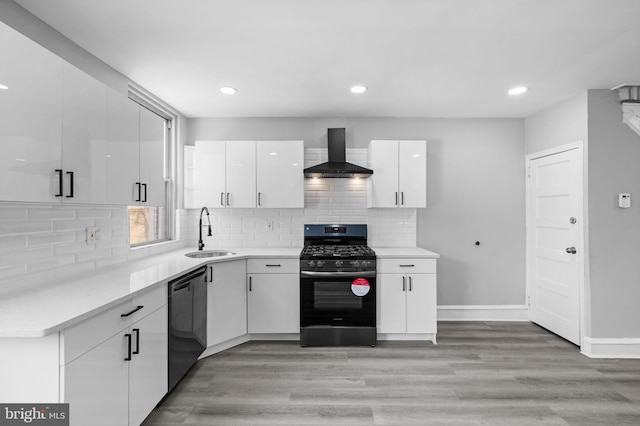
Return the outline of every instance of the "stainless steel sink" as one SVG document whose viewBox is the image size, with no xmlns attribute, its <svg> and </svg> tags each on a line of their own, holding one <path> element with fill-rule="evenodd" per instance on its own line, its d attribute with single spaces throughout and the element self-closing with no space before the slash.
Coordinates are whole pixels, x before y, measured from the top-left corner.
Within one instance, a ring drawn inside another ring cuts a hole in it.
<svg viewBox="0 0 640 426">
<path fill-rule="evenodd" d="M 236 254 L 236 253 L 223 250 L 207 250 L 203 251 L 199 251 L 191 252 L 184 255 L 191 258 L 201 258 L 216 257 L 232 255 Z"/>
</svg>

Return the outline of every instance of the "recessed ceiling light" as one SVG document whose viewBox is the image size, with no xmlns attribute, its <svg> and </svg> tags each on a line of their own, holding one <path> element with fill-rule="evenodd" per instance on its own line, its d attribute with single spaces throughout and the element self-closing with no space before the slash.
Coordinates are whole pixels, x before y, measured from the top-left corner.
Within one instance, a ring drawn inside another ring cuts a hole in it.
<svg viewBox="0 0 640 426">
<path fill-rule="evenodd" d="M 220 88 L 220 92 L 227 95 L 232 95 L 236 93 L 237 91 L 235 88 L 227 86 Z"/>
<path fill-rule="evenodd" d="M 0 90 L 8 90 L 8 86 L 0 84 Z"/>
<path fill-rule="evenodd" d="M 350 88 L 350 91 L 355 94 L 359 94 L 364 93 L 367 89 L 368 88 L 362 85 L 357 85 Z"/>
<path fill-rule="evenodd" d="M 509 90 L 508 93 L 508 94 L 513 96 L 522 94 L 528 91 L 528 88 L 525 86 L 518 86 L 520 87 L 515 87 Z"/>
</svg>

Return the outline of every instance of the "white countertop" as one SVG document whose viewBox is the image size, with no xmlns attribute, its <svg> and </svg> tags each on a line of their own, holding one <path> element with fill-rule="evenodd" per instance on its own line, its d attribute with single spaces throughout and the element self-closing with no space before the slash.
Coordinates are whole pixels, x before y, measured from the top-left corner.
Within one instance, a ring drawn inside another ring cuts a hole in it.
<svg viewBox="0 0 640 426">
<path fill-rule="evenodd" d="M 399 248 L 395 247 L 377 247 L 373 246 L 371 247 L 379 258 L 417 258 L 436 259 L 440 257 L 439 254 L 422 248 L 416 247 L 403 247 Z"/>
<path fill-rule="evenodd" d="M 0 301 L 0 337 L 42 337 L 61 330 L 118 304 L 144 290 L 167 282 L 199 266 L 207 263 L 252 258 L 299 258 L 301 248 L 274 248 L 232 249 L 237 254 L 216 258 L 205 258 L 195 259 L 189 258 L 183 255 L 196 250 L 188 248 L 97 270 L 91 276 L 69 279 L 65 282 L 4 297 Z M 372 247 L 379 258 L 409 257 L 414 258 L 438 258 L 439 254 L 420 248 L 396 248 Z"/>
</svg>

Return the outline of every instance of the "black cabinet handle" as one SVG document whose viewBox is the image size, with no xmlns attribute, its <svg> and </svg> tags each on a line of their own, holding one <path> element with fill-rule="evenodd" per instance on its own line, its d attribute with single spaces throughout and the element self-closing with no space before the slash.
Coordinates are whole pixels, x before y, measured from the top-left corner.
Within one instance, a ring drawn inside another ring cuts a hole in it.
<svg viewBox="0 0 640 426">
<path fill-rule="evenodd" d="M 227 192 L 226 195 L 226 205 L 229 206 L 230 204 L 230 200 L 229 202 L 230 197 L 230 193 Z"/>
<path fill-rule="evenodd" d="M 147 185 L 146 183 L 142 183 L 141 186 L 144 187 L 144 198 L 140 201 L 144 202 L 147 202 Z"/>
<path fill-rule="evenodd" d="M 398 192 L 395 192 L 395 205 L 398 205 Z"/>
<path fill-rule="evenodd" d="M 258 192 L 258 206 L 261 206 L 261 194 L 262 193 Z"/>
<path fill-rule="evenodd" d="M 409 291 L 412 291 L 412 277 L 410 276 L 408 277 L 409 281 Z"/>
<path fill-rule="evenodd" d="M 63 170 L 61 169 L 55 169 L 55 171 L 58 175 L 59 186 L 57 195 L 56 193 L 55 196 L 56 197 L 62 197 L 63 195 Z"/>
<path fill-rule="evenodd" d="M 249 280 L 249 290 L 251 293 L 252 289 L 252 278 L 250 275 Z"/>
<path fill-rule="evenodd" d="M 205 282 L 212 283 L 213 283 L 213 268 L 212 266 L 208 266 L 209 273 L 205 278 Z"/>
<path fill-rule="evenodd" d="M 406 279 L 403 275 L 402 280 L 402 290 L 403 292 L 406 291 Z"/>
<path fill-rule="evenodd" d="M 404 205 L 404 192 L 401 192 L 401 205 Z"/>
<path fill-rule="evenodd" d="M 403 267 L 415 267 L 415 265 L 413 264 L 401 264 L 398 266 Z"/>
<path fill-rule="evenodd" d="M 66 174 L 69 175 L 70 185 L 70 190 L 69 195 L 65 196 L 68 198 L 73 198 L 74 196 L 74 172 L 72 171 L 67 171 Z"/>
<path fill-rule="evenodd" d="M 138 195 L 137 197 L 138 198 L 134 200 L 137 202 L 140 202 L 141 200 L 141 184 L 140 182 L 136 182 Z"/>
<path fill-rule="evenodd" d="M 264 266 L 269 267 L 281 267 L 281 264 L 267 264 Z"/>
<path fill-rule="evenodd" d="M 140 329 L 136 328 L 132 329 L 132 332 L 135 333 L 136 337 L 136 349 L 131 353 L 134 354 L 139 354 L 140 336 Z"/>
<path fill-rule="evenodd" d="M 128 340 L 128 344 L 127 357 L 124 358 L 125 361 L 131 361 L 132 357 L 132 335 L 128 333 L 124 335 Z"/>
<path fill-rule="evenodd" d="M 224 203 L 224 192 L 221 192 L 221 196 L 220 201 L 221 206 L 222 206 L 226 205 Z"/>
<path fill-rule="evenodd" d="M 121 317 L 127 317 L 140 310 L 145 306 L 141 305 L 138 305 L 136 308 L 129 312 L 125 314 L 121 314 Z"/>
</svg>

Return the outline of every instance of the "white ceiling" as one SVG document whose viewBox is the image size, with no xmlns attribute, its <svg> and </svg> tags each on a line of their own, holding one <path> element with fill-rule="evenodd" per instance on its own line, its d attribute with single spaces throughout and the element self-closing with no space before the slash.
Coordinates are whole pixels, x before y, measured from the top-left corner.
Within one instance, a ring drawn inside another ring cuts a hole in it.
<svg viewBox="0 0 640 426">
<path fill-rule="evenodd" d="M 190 117 L 327 117 L 350 116 L 430 117 L 525 117 L 587 89 L 608 88 L 624 83 L 637 83 L 640 79 L 640 0 L 107 0 L 15 0 L 23 7 L 99 58 Z M 507 89 L 517 85 L 529 86 L 529 93 L 516 98 L 507 95 Z M 353 95 L 347 89 L 358 82 L 370 88 L 364 95 Z M 226 84 L 239 89 L 235 96 L 222 95 L 218 89 Z"/>
</svg>

